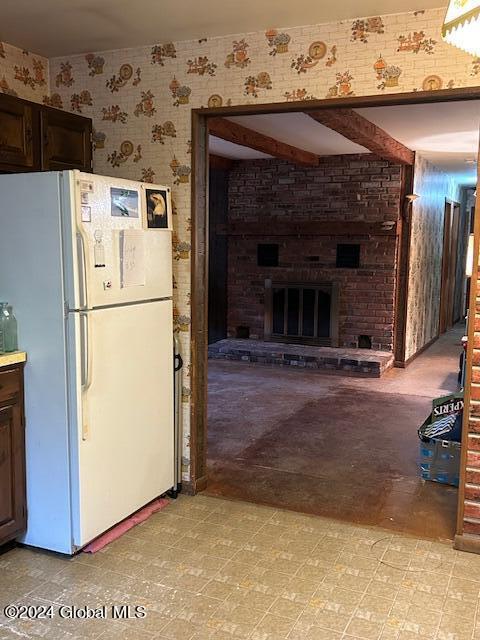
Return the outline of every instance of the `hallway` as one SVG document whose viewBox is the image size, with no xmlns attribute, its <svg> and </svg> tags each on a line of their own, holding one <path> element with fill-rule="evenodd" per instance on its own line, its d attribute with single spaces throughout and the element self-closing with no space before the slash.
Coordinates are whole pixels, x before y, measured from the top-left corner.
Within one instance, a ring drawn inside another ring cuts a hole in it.
<svg viewBox="0 0 480 640">
<path fill-rule="evenodd" d="M 380 379 L 355 378 L 239 363 L 214 361 L 209 363 L 209 423 L 208 448 L 209 482 L 206 493 L 250 501 L 441 540 L 453 539 L 455 527 L 457 488 L 424 481 L 419 478 L 418 463 L 419 441 L 416 431 L 431 410 L 431 399 L 456 390 L 460 342 L 464 329 L 463 323 L 445 334 L 406 369 L 392 369 Z"/>
</svg>

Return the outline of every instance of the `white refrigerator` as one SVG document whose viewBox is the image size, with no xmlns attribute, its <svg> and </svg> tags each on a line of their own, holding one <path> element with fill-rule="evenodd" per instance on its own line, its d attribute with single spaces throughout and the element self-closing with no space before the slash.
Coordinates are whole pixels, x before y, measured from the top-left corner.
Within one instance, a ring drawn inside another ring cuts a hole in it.
<svg viewBox="0 0 480 640">
<path fill-rule="evenodd" d="M 21 542 L 69 555 L 174 485 L 172 247 L 170 188 L 72 171 L 4 175 L 0 175 L 0 299 L 12 303 L 18 322 L 20 348 L 27 351 L 28 362 L 25 371 L 27 504 L 27 531 Z"/>
</svg>

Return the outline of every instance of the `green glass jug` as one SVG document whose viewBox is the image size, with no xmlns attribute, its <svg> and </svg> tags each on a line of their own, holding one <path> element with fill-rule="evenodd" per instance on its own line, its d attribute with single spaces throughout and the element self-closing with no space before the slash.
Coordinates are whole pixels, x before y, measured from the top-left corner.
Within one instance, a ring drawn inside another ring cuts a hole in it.
<svg viewBox="0 0 480 640">
<path fill-rule="evenodd" d="M 5 302 L 0 302 L 0 352 L 8 353 L 18 350 L 17 326 L 17 322 L 13 312 L 12 306 Z"/>
</svg>

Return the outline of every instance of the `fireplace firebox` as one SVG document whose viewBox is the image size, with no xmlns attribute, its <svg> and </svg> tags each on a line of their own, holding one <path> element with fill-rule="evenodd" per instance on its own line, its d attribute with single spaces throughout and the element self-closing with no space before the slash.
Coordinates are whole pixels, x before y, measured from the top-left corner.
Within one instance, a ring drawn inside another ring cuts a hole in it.
<svg viewBox="0 0 480 640">
<path fill-rule="evenodd" d="M 264 335 L 267 340 L 338 347 L 338 286 L 334 283 L 281 283 L 266 279 L 265 284 L 265 302 Z"/>
</svg>

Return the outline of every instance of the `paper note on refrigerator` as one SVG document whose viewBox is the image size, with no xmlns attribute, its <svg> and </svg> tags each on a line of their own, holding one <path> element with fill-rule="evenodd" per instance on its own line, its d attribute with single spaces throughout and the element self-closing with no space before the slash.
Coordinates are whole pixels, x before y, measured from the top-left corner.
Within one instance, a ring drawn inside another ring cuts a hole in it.
<svg viewBox="0 0 480 640">
<path fill-rule="evenodd" d="M 144 234 L 143 230 L 133 229 L 125 229 L 120 232 L 120 279 L 122 288 L 145 285 L 145 255 Z"/>
</svg>

